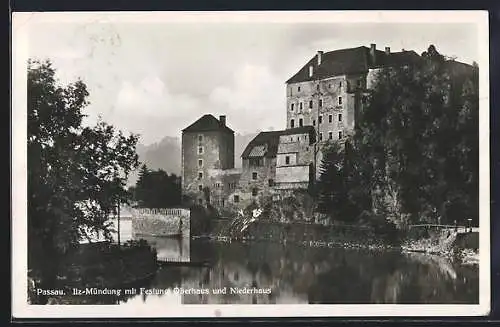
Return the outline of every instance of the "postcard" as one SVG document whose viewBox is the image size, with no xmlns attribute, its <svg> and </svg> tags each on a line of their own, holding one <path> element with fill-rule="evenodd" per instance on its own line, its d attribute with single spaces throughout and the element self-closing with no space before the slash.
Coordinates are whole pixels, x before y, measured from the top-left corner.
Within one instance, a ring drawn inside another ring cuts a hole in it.
<svg viewBox="0 0 500 327">
<path fill-rule="evenodd" d="M 14 318 L 93 318 L 409 316 L 478 316 L 490 313 L 489 60 L 488 16 L 486 11 L 255 11 L 245 12 L 15 12 L 12 23 L 12 301 Z"/>
</svg>

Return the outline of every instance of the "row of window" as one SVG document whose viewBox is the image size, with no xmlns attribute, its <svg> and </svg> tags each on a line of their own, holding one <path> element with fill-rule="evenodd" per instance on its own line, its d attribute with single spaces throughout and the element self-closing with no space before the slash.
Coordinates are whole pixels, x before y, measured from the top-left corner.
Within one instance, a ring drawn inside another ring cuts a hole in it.
<svg viewBox="0 0 500 327">
<path fill-rule="evenodd" d="M 264 158 L 260 157 L 256 158 L 250 158 L 249 161 L 249 165 L 252 167 L 259 167 L 264 166 Z"/>
<path fill-rule="evenodd" d="M 337 116 L 337 120 L 338 122 L 342 122 L 343 117 L 341 113 L 340 112 Z M 304 125 L 303 118 L 299 118 L 298 123 L 299 125 L 297 126 L 301 127 Z M 318 120 L 318 124 L 322 124 L 323 122 L 323 115 L 319 115 Z M 291 119 L 290 123 L 290 127 L 293 128 L 295 127 L 295 119 Z M 331 113 L 328 117 L 328 121 L 329 123 L 333 123 L 333 116 Z M 312 123 L 313 126 L 316 126 L 316 120 L 313 120 Z"/>
<path fill-rule="evenodd" d="M 301 112 L 303 109 L 303 102 L 299 102 L 298 105 L 299 112 Z M 339 96 L 337 101 L 338 105 L 342 105 L 343 101 L 342 97 L 340 96 Z M 318 107 L 321 108 L 323 107 L 323 101 L 324 100 L 320 99 L 318 101 Z M 313 108 L 313 100 L 310 100 L 308 106 L 309 110 Z M 291 103 L 290 106 L 290 110 L 293 111 L 295 110 L 295 103 Z"/>
<path fill-rule="evenodd" d="M 223 187 L 222 183 L 218 182 L 214 183 L 214 188 L 217 189 L 222 189 Z M 236 183 L 228 183 L 228 188 L 231 189 L 235 189 L 237 185 Z M 199 172 L 198 177 L 198 178 L 200 181 L 203 177 L 203 172 Z M 201 191 L 203 187 L 200 183 L 199 188 L 200 192 Z"/>
<path fill-rule="evenodd" d="M 318 83 L 316 86 L 316 90 L 318 91 L 320 90 L 320 86 Z M 332 88 L 332 84 L 330 82 L 328 85 L 329 90 L 330 89 Z M 298 93 L 299 92 L 301 91 L 301 87 L 299 85 L 297 88 Z M 340 81 L 339 84 L 339 88 L 342 88 L 342 81 Z M 291 88 L 290 90 L 290 94 L 291 96 L 293 92 Z M 361 84 L 361 80 L 359 80 L 358 83 L 358 85 Z"/>
<path fill-rule="evenodd" d="M 333 132 L 328 132 L 328 138 L 329 140 L 333 140 Z M 343 138 L 343 133 L 344 132 L 340 131 L 338 133 L 338 138 L 339 140 Z M 323 141 L 323 133 L 319 133 L 319 141 Z"/>
<path fill-rule="evenodd" d="M 356 83 L 357 87 L 361 87 L 363 84 L 363 79 L 359 79 L 355 81 L 357 82 Z M 320 85 L 318 84 L 316 84 L 316 91 L 319 91 L 320 89 Z M 343 83 L 342 85 L 342 81 L 340 81 L 339 83 L 339 87 L 341 90 Z M 332 88 L 332 84 L 330 82 L 328 85 L 328 89 L 330 89 Z M 297 86 L 297 91 L 300 92 L 301 92 L 301 87 L 299 86 Z M 293 91 L 291 87 L 290 90 L 290 95 L 293 95 Z"/>
<path fill-rule="evenodd" d="M 240 196 L 238 195 L 234 195 L 233 198 L 234 203 L 239 203 L 240 201 Z M 252 191 L 252 196 L 257 196 L 259 191 L 259 189 L 257 188 L 253 188 Z M 224 199 L 220 199 L 222 200 L 217 200 L 216 204 L 224 206 Z M 201 204 L 203 203 L 203 199 L 199 198 L 201 199 L 198 199 L 199 204 Z M 202 191 L 203 187 L 202 185 L 199 185 L 199 190 Z M 274 184 L 272 180 L 269 180 L 270 184 Z"/>
</svg>

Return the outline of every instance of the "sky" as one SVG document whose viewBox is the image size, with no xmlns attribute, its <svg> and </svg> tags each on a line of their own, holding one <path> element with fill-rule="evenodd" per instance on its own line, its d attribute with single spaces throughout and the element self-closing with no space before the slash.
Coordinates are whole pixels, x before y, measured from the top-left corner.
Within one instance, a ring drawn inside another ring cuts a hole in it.
<svg viewBox="0 0 500 327">
<path fill-rule="evenodd" d="M 98 117 L 124 131 L 140 134 L 140 142 L 145 145 L 160 141 L 164 136 L 181 137 L 181 130 L 206 113 L 227 116 L 227 124 L 237 133 L 243 134 L 266 130 L 285 129 L 286 107 L 285 81 L 289 78 L 320 50 L 325 52 L 348 47 L 369 46 L 374 42 L 381 51 L 388 45 L 392 51 L 413 50 L 420 54 L 432 43 L 440 52 L 462 62 L 471 63 L 478 60 L 478 28 L 472 23 L 398 23 L 296 22 L 268 22 L 262 21 L 226 22 L 222 20 L 217 22 L 129 22 L 93 20 L 73 22 L 69 19 L 63 22 L 27 22 L 29 58 L 51 59 L 62 84 L 70 83 L 80 78 L 88 85 L 90 105 L 85 109 L 88 124 L 94 123 Z"/>
</svg>

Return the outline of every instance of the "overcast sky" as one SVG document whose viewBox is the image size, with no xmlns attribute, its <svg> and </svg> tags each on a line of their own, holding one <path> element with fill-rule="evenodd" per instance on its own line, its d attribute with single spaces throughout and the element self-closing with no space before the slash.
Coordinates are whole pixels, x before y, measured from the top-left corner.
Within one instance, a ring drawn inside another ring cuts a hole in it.
<svg viewBox="0 0 500 327">
<path fill-rule="evenodd" d="M 148 144 L 159 141 L 165 136 L 179 137 L 182 129 L 206 113 L 227 115 L 227 124 L 238 133 L 285 128 L 285 81 L 319 50 L 327 51 L 376 43 L 379 49 L 389 46 L 392 51 L 413 50 L 420 54 L 431 43 L 443 54 L 456 57 L 460 61 L 468 63 L 478 59 L 476 26 L 472 24 L 394 24 L 296 23 L 163 23 L 66 23 L 32 23 L 29 27 L 29 56 L 33 58 L 48 58 L 52 60 L 62 82 L 74 81 L 78 76 L 88 85 L 91 103 L 86 111 L 92 123 L 99 114 L 106 121 L 125 131 L 141 134 L 141 143 Z"/>
</svg>

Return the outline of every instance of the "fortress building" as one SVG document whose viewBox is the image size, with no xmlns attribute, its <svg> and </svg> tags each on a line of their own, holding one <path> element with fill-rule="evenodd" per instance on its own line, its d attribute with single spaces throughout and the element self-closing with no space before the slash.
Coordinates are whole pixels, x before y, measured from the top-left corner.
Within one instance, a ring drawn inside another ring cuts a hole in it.
<svg viewBox="0 0 500 327">
<path fill-rule="evenodd" d="M 333 141 L 342 143 L 344 139 L 353 133 L 358 115 L 362 112 L 366 95 L 375 84 L 377 72 L 386 67 L 409 66 L 421 61 L 422 57 L 413 51 L 391 52 L 389 47 L 385 47 L 384 51 L 378 50 L 375 44 L 371 44 L 369 48 L 364 46 L 327 52 L 319 51 L 286 82 L 286 130 L 261 132 L 248 144 L 242 155 L 242 170 L 234 169 L 234 133 L 226 124 L 226 117 L 221 115 L 218 121 L 213 115 L 205 115 L 182 131 L 182 174 L 183 192 L 195 198 L 198 203 L 202 204 L 206 201 L 219 208 L 232 207 L 242 208 L 253 202 L 257 203 L 265 198 L 280 196 L 294 190 L 308 188 L 319 175 L 318 166 L 321 161 L 322 147 L 325 143 Z M 451 74 L 459 76 L 470 73 L 470 65 L 449 61 Z"/>
<path fill-rule="evenodd" d="M 182 162 L 181 166 L 182 170 L 182 189 L 184 195 L 188 195 L 195 199 L 200 204 L 204 204 L 206 200 L 211 202 L 218 201 L 222 203 L 227 196 L 224 191 L 228 191 L 239 178 L 239 172 L 234 170 L 234 131 L 226 125 L 226 116 L 220 116 L 219 120 L 212 115 L 208 114 L 203 116 L 189 126 L 182 130 L 182 141 L 181 150 Z"/>
<path fill-rule="evenodd" d="M 391 52 L 389 46 L 383 51 L 378 50 L 375 44 L 371 44 L 369 48 L 364 46 L 354 48 L 342 49 L 329 52 L 318 51 L 307 63 L 286 82 L 286 106 L 287 128 L 292 128 L 304 126 L 311 126 L 315 128 L 319 148 L 322 143 L 334 140 L 341 142 L 354 131 L 356 118 L 363 109 L 365 96 L 369 89 L 374 86 L 376 73 L 384 67 L 407 65 L 417 62 L 422 58 L 415 52 L 411 51 Z M 317 163 L 321 162 L 322 152 L 317 151 Z M 318 178 L 319 171 L 315 174 Z"/>
</svg>

